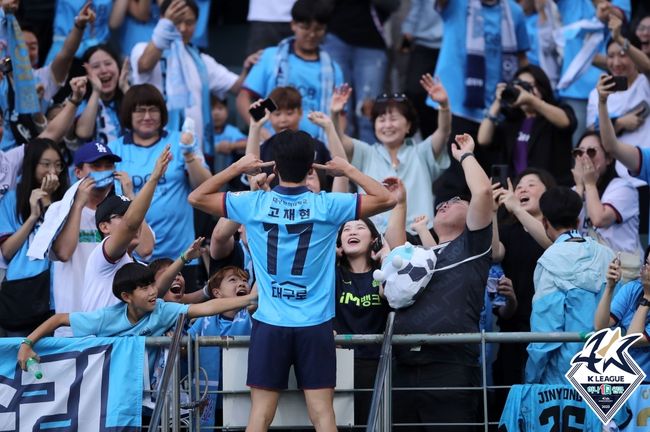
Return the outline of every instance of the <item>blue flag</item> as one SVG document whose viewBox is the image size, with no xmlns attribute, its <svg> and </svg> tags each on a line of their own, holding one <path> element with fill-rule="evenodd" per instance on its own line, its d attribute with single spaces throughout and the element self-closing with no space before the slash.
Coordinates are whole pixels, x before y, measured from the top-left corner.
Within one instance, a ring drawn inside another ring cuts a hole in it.
<svg viewBox="0 0 650 432">
<path fill-rule="evenodd" d="M 115 338 L 46 338 L 39 341 L 36 348 L 41 359 L 42 379 L 36 379 L 34 374 L 22 371 L 15 362 L 21 338 L 0 338 L 0 430 L 28 431 L 49 429 L 60 430 L 127 432 L 140 431 L 141 425 L 144 353 L 144 337 L 120 337 Z"/>
</svg>

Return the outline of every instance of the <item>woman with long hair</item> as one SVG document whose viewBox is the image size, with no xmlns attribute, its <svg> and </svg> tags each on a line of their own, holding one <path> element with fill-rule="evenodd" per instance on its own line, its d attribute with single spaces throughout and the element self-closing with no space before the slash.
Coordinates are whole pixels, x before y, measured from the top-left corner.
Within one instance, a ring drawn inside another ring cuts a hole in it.
<svg viewBox="0 0 650 432">
<path fill-rule="evenodd" d="M 0 290 L 0 333 L 3 329 L 6 336 L 24 336 L 28 334 L 50 316 L 50 260 L 30 260 L 27 256 L 27 252 L 34 235 L 41 225 L 44 214 L 50 204 L 61 199 L 68 187 L 68 176 L 60 148 L 54 141 L 44 138 L 36 138 L 26 146 L 22 169 L 23 175 L 15 191 L 8 191 L 0 202 L 0 250 L 7 264 L 7 271 Z"/>
</svg>

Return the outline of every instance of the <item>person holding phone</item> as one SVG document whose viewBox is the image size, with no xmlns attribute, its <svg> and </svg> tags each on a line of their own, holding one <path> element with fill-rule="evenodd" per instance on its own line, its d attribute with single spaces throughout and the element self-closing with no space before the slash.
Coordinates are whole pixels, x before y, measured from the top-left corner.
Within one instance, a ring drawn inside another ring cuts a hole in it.
<svg viewBox="0 0 650 432">
<path fill-rule="evenodd" d="M 550 172 L 559 184 L 571 185 L 571 162 L 570 151 L 572 147 L 571 138 L 577 124 L 573 110 L 567 105 L 556 102 L 549 78 L 539 66 L 530 65 L 520 68 L 515 74 L 515 78 L 510 84 L 498 83 L 494 101 L 488 110 L 479 127 L 477 140 L 479 145 L 495 149 L 499 155 L 497 160 L 509 166 L 509 176 L 517 177 L 528 167 L 540 168 Z"/>
<path fill-rule="evenodd" d="M 626 32 L 621 30 L 620 20 L 610 17 L 610 29 L 612 37 L 607 44 L 607 68 L 610 74 L 606 80 L 609 84 L 608 89 L 614 93 L 607 99 L 607 107 L 617 135 L 621 140 L 642 147 L 650 147 L 650 121 L 646 121 L 650 108 L 647 103 L 650 99 L 650 60 L 640 49 L 640 42 L 636 36 L 630 33 L 624 36 Z M 599 129 L 598 108 L 598 89 L 593 89 L 590 94 L 587 109 L 587 126 L 592 129 Z M 620 165 L 616 168 L 620 176 L 629 177 L 626 170 Z M 627 87 L 622 87 L 622 81 L 627 81 Z M 620 80 L 615 85 L 614 80 Z"/>
</svg>

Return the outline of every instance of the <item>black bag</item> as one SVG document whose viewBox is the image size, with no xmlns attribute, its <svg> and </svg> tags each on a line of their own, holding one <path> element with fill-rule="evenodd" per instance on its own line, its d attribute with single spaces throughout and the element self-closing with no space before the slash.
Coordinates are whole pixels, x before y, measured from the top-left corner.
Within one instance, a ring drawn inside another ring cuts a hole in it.
<svg viewBox="0 0 650 432">
<path fill-rule="evenodd" d="M 2 282 L 0 292 L 0 326 L 8 330 L 17 331 L 35 328 L 52 315 L 50 308 L 50 271 L 49 269 L 37 275 L 27 278 Z"/>
</svg>

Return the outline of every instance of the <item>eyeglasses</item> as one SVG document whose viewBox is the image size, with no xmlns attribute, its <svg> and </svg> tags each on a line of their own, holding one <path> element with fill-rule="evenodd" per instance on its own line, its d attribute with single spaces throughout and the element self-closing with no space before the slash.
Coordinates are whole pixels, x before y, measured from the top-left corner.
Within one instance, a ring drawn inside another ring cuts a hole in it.
<svg viewBox="0 0 650 432">
<path fill-rule="evenodd" d="M 572 156 L 575 158 L 579 157 L 586 153 L 589 158 L 593 158 L 595 157 L 597 153 L 597 149 L 595 148 L 588 148 L 585 150 L 578 148 L 572 150 Z"/>
<path fill-rule="evenodd" d="M 446 201 L 439 203 L 435 208 L 436 213 L 439 210 L 444 207 L 447 207 L 451 205 L 459 202 L 463 200 L 458 196 L 456 196 Z"/>
<path fill-rule="evenodd" d="M 161 111 L 159 107 L 155 106 L 136 106 L 133 112 L 133 114 L 135 114 L 139 116 L 143 116 L 148 113 L 151 117 L 160 115 Z"/>
<path fill-rule="evenodd" d="M 391 100 L 394 101 L 401 102 L 407 100 L 407 96 L 403 93 L 392 93 L 394 94 L 383 93 L 376 98 L 376 102 L 386 102 Z"/>
<path fill-rule="evenodd" d="M 650 32 L 650 26 L 642 25 L 640 25 L 637 27 L 637 31 L 641 33 L 642 32 L 646 31 Z"/>
<path fill-rule="evenodd" d="M 46 161 L 39 161 L 38 164 L 39 165 L 43 167 L 48 171 L 51 171 L 53 167 L 55 172 L 59 173 L 63 171 L 64 168 L 62 163 L 60 162 L 55 162 L 44 160 Z"/>
</svg>

